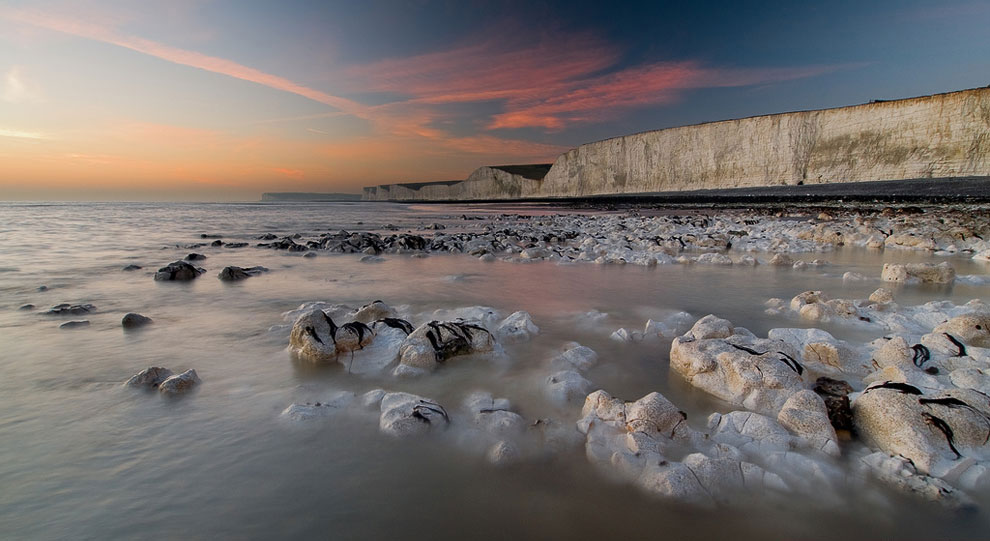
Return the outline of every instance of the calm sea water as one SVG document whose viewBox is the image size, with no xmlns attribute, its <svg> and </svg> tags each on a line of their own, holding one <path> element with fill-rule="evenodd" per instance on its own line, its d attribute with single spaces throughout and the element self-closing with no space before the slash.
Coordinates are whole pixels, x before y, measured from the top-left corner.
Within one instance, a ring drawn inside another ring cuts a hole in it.
<svg viewBox="0 0 990 541">
<path fill-rule="evenodd" d="M 708 412 L 726 409 L 668 375 L 669 343 L 622 345 L 606 338 L 620 326 L 641 328 L 646 319 L 681 309 L 699 317 L 712 312 L 761 334 L 774 327 L 801 326 L 797 321 L 765 316 L 763 302 L 770 297 L 788 298 L 807 289 L 822 289 L 834 297 L 865 298 L 880 282 L 841 282 L 845 270 L 878 277 L 883 262 L 932 260 L 924 254 L 847 250 L 799 257 L 829 259 L 834 265 L 813 270 L 671 266 L 658 267 L 485 263 L 464 255 L 433 255 L 422 260 L 393 254 L 377 265 L 359 262 L 360 255 L 321 254 L 314 258 L 253 247 L 262 233 L 310 235 L 339 229 L 377 231 L 387 223 L 412 232 L 438 221 L 452 230 L 480 228 L 485 221 L 464 221 L 460 215 L 497 212 L 489 207 L 408 206 L 385 204 L 1 204 L 0 214 L 0 538 L 279 538 L 289 536 L 339 538 L 595 538 L 664 536 L 673 538 L 980 537 L 988 530 L 985 514 L 951 518 L 921 503 L 894 498 L 892 509 L 850 492 L 850 510 L 826 511 L 804 498 L 778 508 L 693 509 L 664 502 L 604 477 L 587 463 L 581 445 L 569 453 L 508 468 L 494 468 L 441 435 L 401 442 L 379 435 L 376 416 L 338 416 L 324 423 L 293 427 L 279 420 L 279 412 L 293 402 L 317 400 L 339 390 L 362 392 L 378 387 L 414 392 L 456 406 L 468 392 L 481 389 L 510 398 L 525 418 L 552 417 L 573 423 L 581 408 L 547 404 L 540 391 L 546 372 L 540 363 L 565 341 L 576 340 L 597 350 L 601 361 L 588 377 L 611 394 L 631 399 L 659 390 L 688 412 L 701 429 Z M 414 380 L 356 377 L 338 367 L 306 368 L 289 360 L 286 335 L 268 329 L 283 323 L 281 313 L 309 300 L 359 305 L 377 299 L 418 312 L 472 305 L 490 305 L 505 314 L 528 310 L 543 331 L 535 341 L 509 350 L 514 362 L 500 369 L 484 363 L 452 363 L 430 376 Z M 177 401 L 120 387 L 129 376 L 150 365 L 196 369 L 203 381 L 198 391 Z M 905 287 L 895 293 L 901 305 L 946 298 L 959 302 L 986 297 L 986 288 L 957 285 L 953 287 Z M 207 254 L 205 275 L 190 283 L 154 283 L 154 270 L 192 251 Z M 69 331 L 57 328 L 63 320 L 40 312 L 62 302 L 95 304 L 90 327 Z M 215 274 L 225 265 L 267 266 L 272 272 L 235 284 L 220 283 Z M 570 316 L 593 309 L 610 314 L 601 330 L 578 329 Z M 200 242 L 203 233 L 252 244 L 244 249 L 175 247 Z M 139 332 L 123 332 L 119 318 L 132 310 L 154 318 L 155 324 Z M 951 260 L 961 274 L 984 273 L 986 269 L 961 258 Z M 824 326 L 839 338 L 866 339 L 848 327 Z M 145 267 L 137 272 L 121 272 L 128 263 Z M 17 310 L 26 302 L 38 306 L 32 311 Z M 989 509 L 988 497 L 974 495 Z"/>
</svg>

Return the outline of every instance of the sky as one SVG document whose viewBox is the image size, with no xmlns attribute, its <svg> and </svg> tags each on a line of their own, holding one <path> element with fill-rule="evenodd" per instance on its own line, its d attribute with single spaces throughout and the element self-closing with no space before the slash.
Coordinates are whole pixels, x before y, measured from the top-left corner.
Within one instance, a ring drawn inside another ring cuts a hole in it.
<svg viewBox="0 0 990 541">
<path fill-rule="evenodd" d="M 269 191 L 357 192 L 364 186 L 386 183 L 463 179 L 481 165 L 544 163 L 583 143 L 654 129 L 779 112 L 833 107 L 990 85 L 990 1 L 945 1 L 715 2 L 450 1 L 70 0 L 0 0 L 0 200 L 133 200 L 252 201 Z"/>
</svg>

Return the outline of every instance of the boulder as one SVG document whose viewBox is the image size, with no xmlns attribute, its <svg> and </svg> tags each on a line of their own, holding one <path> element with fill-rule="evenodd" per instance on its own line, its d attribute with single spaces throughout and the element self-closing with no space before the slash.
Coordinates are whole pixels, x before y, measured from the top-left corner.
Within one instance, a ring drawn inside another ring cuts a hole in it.
<svg viewBox="0 0 990 541">
<path fill-rule="evenodd" d="M 122 327 L 126 329 L 133 329 L 141 327 L 154 322 L 151 318 L 135 313 L 128 313 L 123 316 L 121 323 Z"/>
<path fill-rule="evenodd" d="M 160 384 L 173 375 L 172 371 L 163 367 L 149 367 L 131 377 L 125 384 L 129 386 L 136 387 L 158 388 Z"/>
<path fill-rule="evenodd" d="M 75 320 L 73 321 L 68 321 L 61 324 L 59 326 L 60 329 L 75 329 L 90 326 L 90 321 L 86 320 Z"/>
<path fill-rule="evenodd" d="M 160 383 L 158 388 L 160 393 L 165 396 L 176 396 L 187 393 L 197 386 L 201 381 L 195 370 L 191 369 L 177 375 L 172 375 Z"/>
<path fill-rule="evenodd" d="M 969 314 L 954 317 L 935 327 L 934 332 L 947 334 L 966 345 L 984 348 L 990 348 L 990 314 Z"/>
<path fill-rule="evenodd" d="M 495 335 L 500 343 L 514 343 L 527 341 L 539 333 L 540 329 L 533 322 L 529 313 L 524 311 L 517 311 L 512 314 L 503 320 L 495 330 Z"/>
<path fill-rule="evenodd" d="M 218 278 L 223 281 L 236 281 L 259 275 L 264 272 L 268 272 L 268 269 L 262 266 L 258 266 L 247 268 L 243 268 L 236 266 L 226 266 L 218 274 Z"/>
<path fill-rule="evenodd" d="M 937 477 L 960 477 L 990 450 L 987 443 L 990 433 L 990 397 L 976 391 L 957 389 L 928 394 L 913 385 L 888 381 L 872 385 L 857 397 L 853 404 L 854 422 L 858 433 L 868 444 L 889 454 L 902 456 L 910 460 L 920 473 Z M 973 481 L 990 482 L 989 478 Z"/>
<path fill-rule="evenodd" d="M 197 253 L 189 253 L 184 259 L 187 261 L 199 261 L 207 259 L 207 256 Z"/>
<path fill-rule="evenodd" d="M 572 342 L 563 352 L 551 360 L 551 367 L 555 370 L 565 370 L 569 369 L 583 372 L 589 369 L 597 363 L 598 356 L 596 352 L 589 347 L 580 345 Z"/>
<path fill-rule="evenodd" d="M 396 437 L 404 437 L 422 434 L 432 431 L 446 428 L 451 421 L 445 408 L 435 401 L 408 393 L 398 392 L 384 394 L 380 406 L 380 412 L 379 427 L 381 432 Z"/>
<path fill-rule="evenodd" d="M 348 406 L 354 401 L 355 397 L 354 393 L 346 391 L 339 391 L 324 399 L 313 403 L 298 403 L 292 404 L 280 413 L 280 417 L 293 421 L 308 421 L 327 417 L 341 411 Z"/>
<path fill-rule="evenodd" d="M 463 321 L 449 321 L 445 322 L 431 321 L 414 330 L 405 340 L 400 348 L 400 374 L 411 374 L 420 371 L 432 371 L 440 364 L 454 357 L 476 353 L 491 352 L 494 348 L 495 342 L 490 332 L 479 324 Z M 414 369 L 410 371 L 403 368 Z"/>
<path fill-rule="evenodd" d="M 859 463 L 868 473 L 882 482 L 902 493 L 940 504 L 949 510 L 958 511 L 974 511 L 976 506 L 974 502 L 964 493 L 947 484 L 943 480 L 920 473 L 908 458 L 900 456 L 892 456 L 884 452 L 879 451 L 860 458 Z"/>
<path fill-rule="evenodd" d="M 586 379 L 579 373 L 573 370 L 561 370 L 547 377 L 545 390 L 548 397 L 555 402 L 564 403 L 570 401 L 576 401 L 584 398 L 588 393 L 592 387 L 592 383 Z"/>
<path fill-rule="evenodd" d="M 335 361 L 338 354 L 349 352 L 362 348 L 371 342 L 374 337 L 374 331 L 364 323 L 356 322 L 346 323 L 338 327 L 330 316 L 322 310 L 316 309 L 301 314 L 293 324 L 289 342 L 290 351 L 302 358 L 315 362 Z"/>
<path fill-rule="evenodd" d="M 926 283 L 934 283 L 941 284 L 950 283 L 955 279 L 956 273 L 954 268 L 946 261 L 939 264 L 924 263 L 902 264 L 884 264 L 881 275 L 881 280 L 892 282 L 905 282 L 916 281 Z"/>
<path fill-rule="evenodd" d="M 398 317 L 396 311 L 380 300 L 376 300 L 361 307 L 354 312 L 350 317 L 355 321 L 370 324 L 376 321 L 386 319 L 386 318 L 393 319 Z"/>
<path fill-rule="evenodd" d="M 813 391 L 805 389 L 792 394 L 784 404 L 778 414 L 777 419 L 780 424 L 809 443 L 811 447 L 832 456 L 838 456 L 840 451 L 835 430 L 830 422 L 826 405 L 821 397 Z"/>
<path fill-rule="evenodd" d="M 154 280 L 159 281 L 186 281 L 195 279 L 205 272 L 205 269 L 196 267 L 184 261 L 175 261 L 159 269 L 154 276 Z"/>
<path fill-rule="evenodd" d="M 797 354 L 791 346 L 779 340 L 761 339 L 735 329 L 727 320 L 706 316 L 697 322 L 688 333 L 673 340 L 670 356 L 670 367 L 694 386 L 732 404 L 741 405 L 751 410 L 776 416 L 787 399 L 804 386 L 804 366 L 794 358 Z"/>
<path fill-rule="evenodd" d="M 70 315 L 83 315 L 95 311 L 96 307 L 91 304 L 80 304 L 72 305 L 67 303 L 63 303 L 53 307 L 45 313 L 48 315 L 55 315 L 59 316 Z"/>
</svg>

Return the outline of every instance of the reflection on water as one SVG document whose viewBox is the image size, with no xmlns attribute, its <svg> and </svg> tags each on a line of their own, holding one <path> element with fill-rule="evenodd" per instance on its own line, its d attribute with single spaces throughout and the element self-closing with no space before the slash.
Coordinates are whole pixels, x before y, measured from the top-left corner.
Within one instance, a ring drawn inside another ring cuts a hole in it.
<svg viewBox="0 0 990 541">
<path fill-rule="evenodd" d="M 632 399 L 657 390 L 678 404 L 701 429 L 708 411 L 726 409 L 667 374 L 669 343 L 625 345 L 607 339 L 617 327 L 641 327 L 648 318 L 683 310 L 699 317 L 712 312 L 756 333 L 801 323 L 765 315 L 763 301 L 815 288 L 846 299 L 866 297 L 880 282 L 841 282 L 846 270 L 878 278 L 882 262 L 929 260 L 919 253 L 846 250 L 806 256 L 827 258 L 833 265 L 806 271 L 768 267 L 624 266 L 486 263 L 464 256 L 389 256 L 380 264 L 360 263 L 358 255 L 320 255 L 314 258 L 259 249 L 196 248 L 208 273 L 192 283 L 154 283 L 153 270 L 194 250 L 175 246 L 209 241 L 200 234 L 220 234 L 226 242 L 251 242 L 262 233 L 309 235 L 336 229 L 377 230 L 386 224 L 414 231 L 439 220 L 451 230 L 482 227 L 483 222 L 458 219 L 473 208 L 351 204 L 7 204 L 0 206 L 0 480 L 0 530 L 7 537 L 77 538 L 138 537 L 412 537 L 572 537 L 671 535 L 684 537 L 920 537 L 978 535 L 986 527 L 983 515 L 947 518 L 916 502 L 898 500 L 892 509 L 849 493 L 851 511 L 824 511 L 804 500 L 783 508 L 698 510 L 661 502 L 604 477 L 587 463 L 581 449 L 544 461 L 498 470 L 442 437 L 397 442 L 378 435 L 376 416 L 338 417 L 325 424 L 289 428 L 277 416 L 291 402 L 317 400 L 335 390 L 363 392 L 376 387 L 415 392 L 456 406 L 469 392 L 480 389 L 510 398 L 524 417 L 576 420 L 581 405 L 560 408 L 543 399 L 544 361 L 565 341 L 576 340 L 597 350 L 601 361 L 587 377 L 614 395 Z M 417 312 L 479 304 L 502 311 L 528 310 L 543 332 L 533 342 L 508 349 L 513 362 L 505 366 L 482 361 L 451 362 L 433 375 L 417 380 L 372 379 L 346 374 L 341 367 L 314 367 L 290 361 L 284 332 L 270 332 L 282 312 L 314 300 L 360 305 L 376 298 Z M 119 382 L 149 365 L 196 369 L 204 383 L 195 395 L 173 401 L 119 387 Z M 905 286 L 895 293 L 901 305 L 946 298 L 961 302 L 986 295 L 985 288 L 958 285 L 950 287 Z M 90 328 L 59 331 L 60 320 L 39 312 L 61 302 L 96 304 Z M 272 272 L 238 283 L 222 283 L 214 276 L 225 265 L 268 267 Z M 154 318 L 154 325 L 136 332 L 123 332 L 119 318 L 131 310 Z M 610 314 L 599 330 L 576 325 L 573 315 L 595 309 Z M 965 259 L 952 259 L 960 274 L 985 273 L 985 269 Z M 824 326 L 839 338 L 867 338 L 846 326 Z M 126 264 L 142 265 L 141 271 L 121 272 Z M 28 302 L 38 310 L 17 310 Z"/>
</svg>

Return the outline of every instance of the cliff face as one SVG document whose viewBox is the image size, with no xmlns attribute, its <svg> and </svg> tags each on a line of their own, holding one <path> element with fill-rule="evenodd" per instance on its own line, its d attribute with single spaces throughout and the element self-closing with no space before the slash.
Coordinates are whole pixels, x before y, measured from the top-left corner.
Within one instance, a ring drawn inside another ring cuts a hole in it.
<svg viewBox="0 0 990 541">
<path fill-rule="evenodd" d="M 565 197 L 769 186 L 971 176 L 990 176 L 990 89 L 984 88 L 931 96 L 823 110 L 788 113 L 709 123 L 630 135 L 584 145 L 560 155 L 541 181 L 489 167 L 482 167 L 463 182 L 419 194 L 415 199 L 454 200 Z"/>
</svg>

